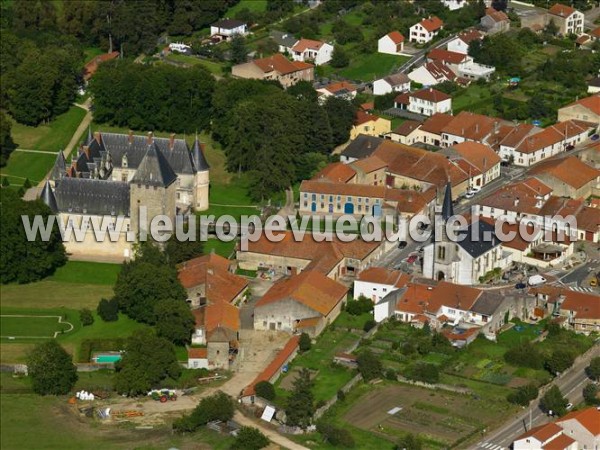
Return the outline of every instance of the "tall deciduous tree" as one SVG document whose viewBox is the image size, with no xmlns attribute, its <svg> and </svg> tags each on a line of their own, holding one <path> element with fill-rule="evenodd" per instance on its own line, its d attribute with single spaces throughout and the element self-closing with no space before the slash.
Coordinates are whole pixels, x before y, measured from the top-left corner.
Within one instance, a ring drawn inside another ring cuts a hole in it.
<svg viewBox="0 0 600 450">
<path fill-rule="evenodd" d="M 347 142 L 350 136 L 350 131 L 353 125 L 357 108 L 349 101 L 331 95 L 325 102 L 324 107 L 327 113 L 332 132 L 333 142 L 336 146 Z"/>
<path fill-rule="evenodd" d="M 8 118 L 6 114 L 2 111 L 0 111 L 0 167 L 5 166 L 11 153 L 16 147 L 11 135 L 11 123 Z"/>
<path fill-rule="evenodd" d="M 238 64 L 246 62 L 249 50 L 246 44 L 246 40 L 243 35 L 235 34 L 231 40 L 231 44 L 230 48 L 231 54 L 231 62 L 234 64 Z"/>
<path fill-rule="evenodd" d="M 68 393 L 72 388 L 78 379 L 76 367 L 72 364 L 72 357 L 53 339 L 36 346 L 27 357 L 27 361 L 28 373 L 31 378 L 33 391 L 41 395 L 63 395 Z"/>
<path fill-rule="evenodd" d="M 239 430 L 234 442 L 231 447 L 231 450 L 259 450 L 269 445 L 270 441 L 261 431 L 253 427 L 244 426 Z"/>
<path fill-rule="evenodd" d="M 298 426 L 305 430 L 310 425 L 313 414 L 315 410 L 313 393 L 312 392 L 313 382 L 310 377 L 310 372 L 306 369 L 302 369 L 293 383 L 293 389 L 286 406 L 286 420 L 289 425 L 294 426 Z"/>
<path fill-rule="evenodd" d="M 181 300 L 176 300 L 168 299 L 166 300 L 159 300 L 154 307 L 155 319 L 157 334 L 162 337 L 177 345 L 183 345 L 190 342 L 191 336 L 195 329 L 195 320 L 187 303 Z"/>
<path fill-rule="evenodd" d="M 563 396 L 559 388 L 554 384 L 542 397 L 540 401 L 540 407 L 544 412 L 548 413 L 552 412 L 553 415 L 561 416 L 566 413 L 566 407 L 568 403 L 567 399 Z"/>
<path fill-rule="evenodd" d="M 123 358 L 115 364 L 114 388 L 120 393 L 130 395 L 137 395 L 144 394 L 168 377 L 175 379 L 181 374 L 181 367 L 177 360 L 174 347 L 168 340 L 159 337 L 150 329 L 143 329 L 135 332 L 126 342 Z"/>
</svg>

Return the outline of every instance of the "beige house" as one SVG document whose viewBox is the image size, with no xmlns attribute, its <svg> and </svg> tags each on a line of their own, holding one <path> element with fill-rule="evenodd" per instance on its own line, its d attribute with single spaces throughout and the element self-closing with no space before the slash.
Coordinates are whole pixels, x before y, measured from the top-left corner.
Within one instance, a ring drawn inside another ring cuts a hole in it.
<svg viewBox="0 0 600 450">
<path fill-rule="evenodd" d="M 600 170 L 593 167 L 583 162 L 578 158 L 574 156 L 570 156 L 565 158 L 545 161 L 535 166 L 529 173 L 535 176 L 542 181 L 552 189 L 555 195 L 563 197 L 580 198 L 588 198 L 593 192 L 597 192 L 600 187 Z"/>
<path fill-rule="evenodd" d="M 549 9 L 548 13 L 547 22 L 553 21 L 558 28 L 560 34 L 564 36 L 571 34 L 579 35 L 583 33 L 585 16 L 579 11 L 571 7 L 562 4 L 556 3 Z"/>
<path fill-rule="evenodd" d="M 563 292 L 564 299 L 560 306 L 560 316 L 566 318 L 564 325 L 578 333 L 589 334 L 592 332 L 600 333 L 600 296 L 582 292 L 573 291 L 565 289 Z"/>
<path fill-rule="evenodd" d="M 350 132 L 350 139 L 352 140 L 361 134 L 373 136 L 381 136 L 388 135 L 391 131 L 391 121 L 380 117 L 376 115 L 368 113 L 359 109 L 356 113 L 354 124 Z"/>
<path fill-rule="evenodd" d="M 232 76 L 240 78 L 267 80 L 275 80 L 280 82 L 284 88 L 288 87 L 295 84 L 300 81 L 307 81 L 312 82 L 314 79 L 314 65 L 300 61 L 291 61 L 279 53 L 268 57 L 257 59 L 249 62 L 236 65 L 232 67 Z"/>
<path fill-rule="evenodd" d="M 590 96 L 580 99 L 558 110 L 558 121 L 561 122 L 569 120 L 578 120 L 593 123 L 597 128 L 600 124 L 600 94 Z"/>
<path fill-rule="evenodd" d="M 510 28 L 510 20 L 506 14 L 502 11 L 498 11 L 491 7 L 486 9 L 486 14 L 481 18 L 480 23 L 483 30 L 488 34 L 494 34 L 508 31 Z"/>
<path fill-rule="evenodd" d="M 307 270 L 299 274 L 275 283 L 256 304 L 254 310 L 254 330 L 274 330 L 290 332 L 305 332 L 312 336 L 320 334 L 324 327 L 333 322 L 340 313 L 349 289 L 343 285 L 314 270 Z"/>
</svg>

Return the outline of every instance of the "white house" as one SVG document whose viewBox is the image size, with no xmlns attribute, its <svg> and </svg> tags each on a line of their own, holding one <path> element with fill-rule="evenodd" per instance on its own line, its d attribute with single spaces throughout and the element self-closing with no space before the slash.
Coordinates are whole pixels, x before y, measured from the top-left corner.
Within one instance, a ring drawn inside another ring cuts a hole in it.
<svg viewBox="0 0 600 450">
<path fill-rule="evenodd" d="M 342 81 L 340 82 L 336 82 L 317 89 L 317 92 L 319 96 L 319 102 L 324 102 L 328 96 L 334 96 L 348 100 L 351 100 L 355 98 L 357 94 L 357 87 L 353 84 L 346 81 Z"/>
<path fill-rule="evenodd" d="M 555 423 L 563 429 L 563 433 L 576 441 L 579 446 L 573 448 L 590 449 L 595 449 L 600 448 L 600 410 L 595 407 L 589 407 L 584 409 L 573 411 L 562 417 Z"/>
<path fill-rule="evenodd" d="M 452 11 L 459 9 L 463 7 L 468 4 L 467 0 L 441 0 L 444 6 L 448 8 Z"/>
<path fill-rule="evenodd" d="M 238 20 L 228 19 L 223 19 L 211 25 L 211 38 L 221 41 L 224 40 L 229 40 L 235 35 L 246 35 L 248 32 L 248 28 L 246 23 Z"/>
<path fill-rule="evenodd" d="M 450 96 L 442 92 L 432 88 L 425 88 L 415 92 L 399 95 L 395 100 L 395 107 L 401 109 L 405 109 L 411 112 L 427 116 L 431 116 L 438 113 L 446 113 L 452 111 L 452 100 Z"/>
<path fill-rule="evenodd" d="M 376 80 L 373 84 L 373 95 L 384 95 L 393 92 L 408 92 L 410 89 L 410 84 L 411 80 L 406 74 L 402 73 L 398 73 Z"/>
<path fill-rule="evenodd" d="M 444 63 L 435 61 L 426 63 L 415 69 L 408 74 L 409 79 L 414 82 L 422 84 L 424 86 L 431 86 L 448 81 L 454 81 L 456 77 L 455 73 L 447 67 Z"/>
<path fill-rule="evenodd" d="M 571 34 L 579 35 L 583 33 L 584 27 L 585 17 L 583 13 L 571 7 L 562 4 L 556 3 L 548 10 L 548 22 L 553 21 L 558 28 L 560 34 L 564 36 Z"/>
<path fill-rule="evenodd" d="M 372 267 L 362 271 L 354 282 L 354 287 L 353 298 L 357 299 L 362 296 L 371 299 L 375 304 L 389 293 L 402 287 L 410 280 L 410 276 L 398 270 L 393 270 L 381 267 Z"/>
<path fill-rule="evenodd" d="M 419 44 L 424 44 L 429 42 L 437 35 L 444 25 L 442 20 L 435 16 L 431 16 L 424 19 L 420 22 L 410 27 L 410 33 L 409 38 L 410 42 L 415 42 Z"/>
<path fill-rule="evenodd" d="M 393 31 L 378 39 L 378 52 L 386 54 L 398 55 L 402 53 L 404 48 L 404 42 L 405 38 L 399 31 Z"/>
<path fill-rule="evenodd" d="M 435 62 L 446 65 L 457 77 L 461 77 L 467 79 L 481 79 L 479 78 L 489 79 L 491 75 L 495 72 L 495 67 L 475 63 L 472 57 L 465 53 L 451 51 L 439 48 L 435 48 L 430 51 L 427 56 L 427 62 Z"/>
<path fill-rule="evenodd" d="M 209 365 L 208 366 L 207 347 L 198 348 L 192 347 L 187 350 L 188 355 L 187 368 L 190 369 L 202 369 L 200 368 L 208 369 Z"/>
<path fill-rule="evenodd" d="M 447 44 L 447 50 L 458 53 L 468 54 L 469 46 L 472 42 L 478 40 L 482 40 L 484 36 L 482 33 L 474 29 L 470 29 L 460 33 L 453 39 Z"/>
<path fill-rule="evenodd" d="M 291 54 L 294 61 L 312 62 L 316 65 L 321 65 L 330 61 L 333 53 L 333 46 L 327 43 L 315 40 L 305 39 L 301 39 L 291 47 Z"/>
</svg>

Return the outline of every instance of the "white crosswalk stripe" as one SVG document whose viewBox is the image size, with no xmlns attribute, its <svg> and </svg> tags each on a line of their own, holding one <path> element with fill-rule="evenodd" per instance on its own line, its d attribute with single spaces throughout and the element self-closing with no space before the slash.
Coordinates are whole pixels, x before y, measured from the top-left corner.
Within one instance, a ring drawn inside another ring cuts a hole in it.
<svg viewBox="0 0 600 450">
<path fill-rule="evenodd" d="M 570 287 L 571 290 L 581 292 L 591 292 L 595 291 L 593 289 L 588 287 L 584 287 L 574 286 L 575 287 Z"/>
</svg>

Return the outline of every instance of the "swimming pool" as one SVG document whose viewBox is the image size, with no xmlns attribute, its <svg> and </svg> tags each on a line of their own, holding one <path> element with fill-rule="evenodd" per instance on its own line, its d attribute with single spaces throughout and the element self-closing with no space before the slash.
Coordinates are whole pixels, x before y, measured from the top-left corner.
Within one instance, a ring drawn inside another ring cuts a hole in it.
<svg viewBox="0 0 600 450">
<path fill-rule="evenodd" d="M 94 362 L 101 364 L 115 363 L 121 359 L 121 354 L 115 353 L 111 353 L 109 354 L 97 354 L 92 358 Z"/>
</svg>

